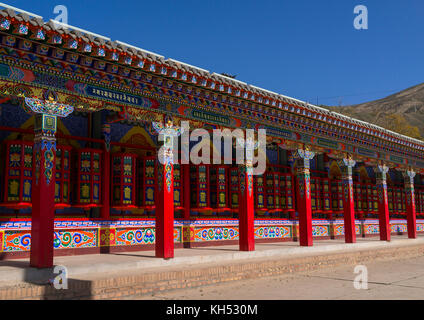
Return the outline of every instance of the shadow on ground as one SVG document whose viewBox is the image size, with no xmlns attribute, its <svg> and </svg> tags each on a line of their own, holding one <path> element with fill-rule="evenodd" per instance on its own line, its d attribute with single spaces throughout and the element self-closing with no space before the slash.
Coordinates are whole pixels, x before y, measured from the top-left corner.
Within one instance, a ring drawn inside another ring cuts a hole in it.
<svg viewBox="0 0 424 320">
<path fill-rule="evenodd" d="M 70 278 L 66 279 L 65 275 L 60 272 L 54 273 L 54 268 L 39 269 L 30 267 L 29 261 L 3 260 L 5 254 L 0 254 L 0 268 L 5 267 L 21 268 L 23 273 L 21 276 L 19 285 L 7 285 L 0 288 L 0 295 L 6 299 L 34 299 L 49 300 L 72 299 L 92 299 L 92 281 L 75 279 Z M 58 280 L 59 284 L 67 285 L 67 289 L 57 289 L 54 285 L 54 279 L 59 276 L 65 278 L 64 282 Z M 7 277 L 4 281 L 8 281 Z"/>
</svg>

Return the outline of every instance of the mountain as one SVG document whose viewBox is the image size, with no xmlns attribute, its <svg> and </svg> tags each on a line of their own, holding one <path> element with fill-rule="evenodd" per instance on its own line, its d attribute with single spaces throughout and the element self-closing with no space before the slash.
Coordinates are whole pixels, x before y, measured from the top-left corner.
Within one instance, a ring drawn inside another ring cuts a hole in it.
<svg viewBox="0 0 424 320">
<path fill-rule="evenodd" d="M 424 83 L 423 83 L 381 99 L 356 105 L 335 107 L 325 107 L 331 110 L 354 118 L 378 125 L 396 132 L 419 139 L 424 140 Z"/>
</svg>

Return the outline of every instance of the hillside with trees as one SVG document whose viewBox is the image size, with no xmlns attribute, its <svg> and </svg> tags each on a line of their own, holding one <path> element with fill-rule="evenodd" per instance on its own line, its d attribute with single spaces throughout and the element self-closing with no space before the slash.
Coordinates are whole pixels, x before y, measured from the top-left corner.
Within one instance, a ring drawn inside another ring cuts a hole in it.
<svg viewBox="0 0 424 320">
<path fill-rule="evenodd" d="M 381 99 L 356 105 L 336 107 L 325 107 L 331 110 L 357 119 L 372 123 L 396 132 L 418 139 L 424 140 L 424 83 Z"/>
</svg>

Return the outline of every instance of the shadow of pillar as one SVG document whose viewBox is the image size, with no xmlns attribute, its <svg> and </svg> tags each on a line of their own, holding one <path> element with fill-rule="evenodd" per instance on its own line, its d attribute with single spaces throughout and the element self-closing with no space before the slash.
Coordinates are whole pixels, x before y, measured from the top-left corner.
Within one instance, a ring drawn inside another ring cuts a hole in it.
<svg viewBox="0 0 424 320">
<path fill-rule="evenodd" d="M 68 289 L 56 289 L 53 285 L 49 284 L 44 285 L 44 290 L 42 297 L 43 300 L 71 300 L 78 299 L 87 300 L 91 300 L 93 295 L 92 288 L 92 281 L 86 280 L 72 279 L 68 279 Z"/>
<path fill-rule="evenodd" d="M 332 220 L 330 220 L 329 228 L 330 234 L 330 239 L 334 240 L 335 238 L 335 232 L 334 221 Z"/>
<path fill-rule="evenodd" d="M 292 225 L 292 229 L 293 241 L 295 242 L 299 241 L 299 224 L 297 223 L 293 223 Z"/>
<path fill-rule="evenodd" d="M 360 229 L 361 227 L 361 234 L 362 238 L 365 238 L 366 236 L 365 221 L 363 218 L 361 221 Z"/>
<path fill-rule="evenodd" d="M 186 248 L 191 248 L 194 241 L 194 227 L 192 226 L 184 226 L 183 229 L 183 247 Z"/>
<path fill-rule="evenodd" d="M 30 267 L 27 261 L 12 261 L 1 261 L 1 266 L 6 266 L 24 269 L 23 270 L 23 274 L 18 283 L 0 287 L 0 295 L 6 300 L 12 299 L 17 300 L 40 300 L 56 300 L 79 299 L 93 299 L 93 285 L 91 280 L 84 280 L 67 278 L 67 289 L 58 289 L 53 286 L 54 280 L 61 273 L 54 273 L 54 268 L 45 268 L 39 269 Z"/>
<path fill-rule="evenodd" d="M 100 253 L 102 254 L 106 254 L 111 253 L 111 247 L 116 245 L 116 229 L 112 227 L 103 227 L 101 228 L 100 229 L 99 237 Z"/>
</svg>

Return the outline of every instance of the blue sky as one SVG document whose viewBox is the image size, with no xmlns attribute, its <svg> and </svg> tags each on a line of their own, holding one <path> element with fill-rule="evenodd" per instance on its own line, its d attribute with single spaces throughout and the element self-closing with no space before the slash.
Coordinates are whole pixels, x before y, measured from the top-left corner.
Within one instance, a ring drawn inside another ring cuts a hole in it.
<svg viewBox="0 0 424 320">
<path fill-rule="evenodd" d="M 332 105 L 345 105 L 359 103 L 380 98 L 423 82 L 424 62 L 424 0 L 303 0 L 258 1 L 242 0 L 178 0 L 149 1 L 139 0 L 84 0 L 38 0 L 9 0 L 7 4 L 44 16 L 45 21 L 55 17 L 53 10 L 56 5 L 65 5 L 68 9 L 69 24 L 164 55 L 214 72 L 238 75 L 236 79 L 276 92 L 314 103 Z M 368 9 L 368 30 L 356 30 L 353 25 L 355 15 L 353 11 L 356 5 L 365 5 Z"/>
</svg>

